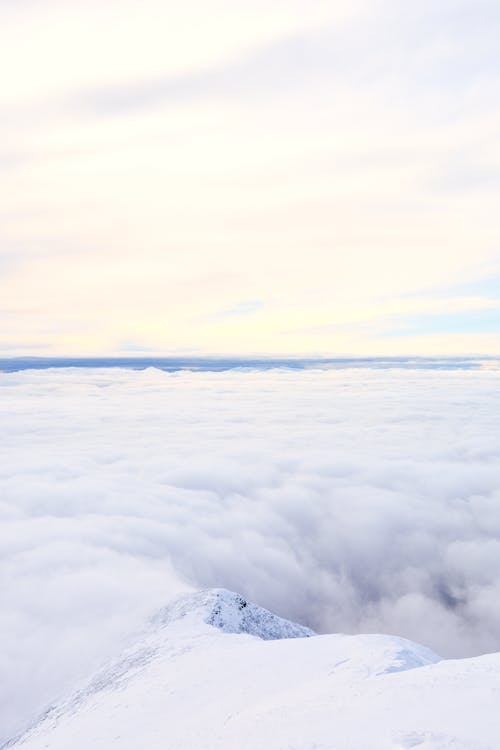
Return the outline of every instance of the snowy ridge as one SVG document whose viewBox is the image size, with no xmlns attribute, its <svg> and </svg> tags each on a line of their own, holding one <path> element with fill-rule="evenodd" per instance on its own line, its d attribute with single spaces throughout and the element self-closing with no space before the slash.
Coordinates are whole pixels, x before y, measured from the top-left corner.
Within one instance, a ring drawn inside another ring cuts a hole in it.
<svg viewBox="0 0 500 750">
<path fill-rule="evenodd" d="M 182 643 L 180 650 L 186 650 L 185 639 L 199 640 L 203 635 L 213 634 L 214 630 L 229 634 L 245 634 L 264 640 L 307 638 L 315 635 L 314 631 L 273 614 L 269 611 L 250 602 L 237 593 L 221 588 L 213 588 L 185 594 L 177 597 L 154 616 L 142 637 L 135 643 L 126 649 L 120 658 L 111 662 L 103 668 L 82 687 L 75 692 L 69 699 L 47 709 L 25 732 L 2 745 L 0 750 L 6 750 L 19 742 L 23 743 L 39 729 L 48 726 L 56 727 L 61 717 L 73 714 L 95 694 L 106 691 L 122 689 L 139 672 L 144 670 L 151 661 L 160 658 L 161 653 L 167 651 L 171 657 L 177 650 L 172 641 Z"/>
<path fill-rule="evenodd" d="M 498 714 L 498 686 L 500 682 L 500 654 L 446 662 L 424 647 L 401 638 L 381 635 L 315 635 L 311 630 L 278 617 L 228 590 L 214 589 L 181 596 L 159 612 L 133 646 L 93 677 L 85 686 L 40 718 L 29 730 L 3 747 L 25 750 L 209 750 L 356 750 L 498 750 L 500 733 Z"/>
<path fill-rule="evenodd" d="M 314 636 L 315 632 L 308 628 L 279 617 L 271 612 L 248 601 L 239 594 L 220 588 L 204 590 L 191 594 L 187 594 L 178 598 L 159 612 L 153 620 L 153 625 L 167 626 L 174 622 L 186 617 L 193 621 L 199 620 L 226 633 L 236 633 L 253 635 L 264 640 L 274 640 L 286 638 L 297 638 Z"/>
</svg>

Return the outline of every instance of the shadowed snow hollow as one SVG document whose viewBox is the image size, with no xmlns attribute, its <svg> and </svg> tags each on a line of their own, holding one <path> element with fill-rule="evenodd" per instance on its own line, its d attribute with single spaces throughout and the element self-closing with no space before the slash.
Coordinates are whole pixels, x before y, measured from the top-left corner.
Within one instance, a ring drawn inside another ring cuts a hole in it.
<svg viewBox="0 0 500 750">
<path fill-rule="evenodd" d="M 403 750 L 417 747 L 421 750 L 496 750 L 500 736 L 500 721 L 497 717 L 500 654 L 445 662 L 427 649 L 404 639 L 382 635 L 314 635 L 311 630 L 282 619 L 222 588 L 181 596 L 158 613 L 136 643 L 66 700 L 46 712 L 26 733 L 3 746 L 20 750 L 128 750 L 258 750 Z"/>
</svg>

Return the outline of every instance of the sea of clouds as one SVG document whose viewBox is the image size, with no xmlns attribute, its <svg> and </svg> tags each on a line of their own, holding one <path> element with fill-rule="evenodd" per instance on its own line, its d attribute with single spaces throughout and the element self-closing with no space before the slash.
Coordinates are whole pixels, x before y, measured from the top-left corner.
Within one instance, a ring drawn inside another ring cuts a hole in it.
<svg viewBox="0 0 500 750">
<path fill-rule="evenodd" d="M 69 368 L 0 373 L 0 643 L 0 741 L 10 736 L 36 713 L 118 650 L 126 638 L 177 592 L 189 588 L 221 586 L 237 590 L 262 605 L 320 631 L 389 632 L 420 641 L 446 656 L 462 656 L 500 649 L 500 371 L 383 370 L 178 372 Z"/>
</svg>

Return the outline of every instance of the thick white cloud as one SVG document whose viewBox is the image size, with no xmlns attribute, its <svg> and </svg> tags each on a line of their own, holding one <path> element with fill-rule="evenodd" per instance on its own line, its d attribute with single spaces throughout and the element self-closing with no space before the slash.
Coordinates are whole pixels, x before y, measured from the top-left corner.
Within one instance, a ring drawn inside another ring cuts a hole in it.
<svg viewBox="0 0 500 750">
<path fill-rule="evenodd" d="M 241 591 L 264 606 L 323 631 L 378 631 L 395 633 L 425 643 L 444 655 L 472 654 L 500 648 L 500 464 L 500 370 L 435 372 L 390 370 L 292 371 L 205 373 L 67 369 L 2 374 L 0 412 L 3 438 L 0 449 L 1 657 L 2 737 L 104 659 L 152 612 L 182 588 L 218 585 Z"/>
</svg>

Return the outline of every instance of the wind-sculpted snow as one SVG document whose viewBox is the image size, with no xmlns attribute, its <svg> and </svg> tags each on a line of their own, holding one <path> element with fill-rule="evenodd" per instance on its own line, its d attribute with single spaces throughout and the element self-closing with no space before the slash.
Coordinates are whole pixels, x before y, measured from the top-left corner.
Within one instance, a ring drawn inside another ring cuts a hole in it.
<svg viewBox="0 0 500 750">
<path fill-rule="evenodd" d="M 162 609 L 134 644 L 68 699 L 44 714 L 27 732 L 5 745 L 13 750 L 138 750 L 227 750 L 284 749 L 317 750 L 403 750 L 416 747 L 427 750 L 495 750 L 500 728 L 497 708 L 500 655 L 446 662 L 424 647 L 403 639 L 384 635 L 315 635 L 254 605 L 238 594 L 220 589 L 185 595 Z"/>
<path fill-rule="evenodd" d="M 429 646 L 445 656 L 473 655 L 500 649 L 500 371 L 487 369 L 462 371 L 402 370 L 167 372 L 77 369 L 0 373 L 0 603 L 0 742 L 79 680 L 122 651 L 124 643 L 161 604 L 188 590 L 223 586 L 317 632 L 394 633 Z"/>
<path fill-rule="evenodd" d="M 139 688 L 147 705 L 160 697 L 161 709 L 157 715 L 152 715 L 142 730 L 145 737 L 153 731 L 163 749 L 180 747 L 172 737 L 172 718 L 169 708 L 169 691 L 164 691 L 162 684 L 165 678 L 185 692 L 184 719 L 186 725 L 181 733 L 189 733 L 189 723 L 198 721 L 195 715 L 191 720 L 191 702 L 203 701 L 203 685 L 207 687 L 206 701 L 209 701 L 215 688 L 223 713 L 235 690 L 242 695 L 252 686 L 257 689 L 258 700 L 268 692 L 268 675 L 263 682 L 260 661 L 264 659 L 266 672 L 272 663 L 278 673 L 286 673 L 288 658 L 297 659 L 298 675 L 302 672 L 306 663 L 311 659 L 310 679 L 324 678 L 325 670 L 346 683 L 436 663 L 440 658 L 427 649 L 402 639 L 385 636 L 316 636 L 311 630 L 283 619 L 247 600 L 239 594 L 221 589 L 186 594 L 172 601 L 154 617 L 147 628 L 119 658 L 106 666 L 65 701 L 49 709 L 19 738 L 8 741 L 4 748 L 58 748 L 78 738 L 76 747 L 130 748 L 129 739 L 121 734 L 111 737 L 113 722 L 122 727 L 130 708 L 138 724 L 132 730 L 138 735 L 144 706 L 127 696 Z M 319 649 L 264 652 L 252 645 L 256 641 L 288 641 L 292 639 L 310 639 L 321 645 Z M 193 679 L 186 675 L 183 664 L 199 657 L 199 673 Z M 193 750 L 211 746 L 210 727 L 202 727 L 205 739 L 192 746 Z M 287 692 L 294 684 L 275 685 L 278 693 Z M 247 657 L 246 679 L 240 675 Z M 246 711 L 253 711 L 251 699 Z"/>
<path fill-rule="evenodd" d="M 175 600 L 156 615 L 153 621 L 156 625 L 166 626 L 185 617 L 191 619 L 196 618 L 226 633 L 245 633 L 266 640 L 307 637 L 315 635 L 312 630 L 277 616 L 267 610 L 248 601 L 240 595 L 223 589 L 212 589 L 191 594 L 187 594 Z"/>
</svg>

